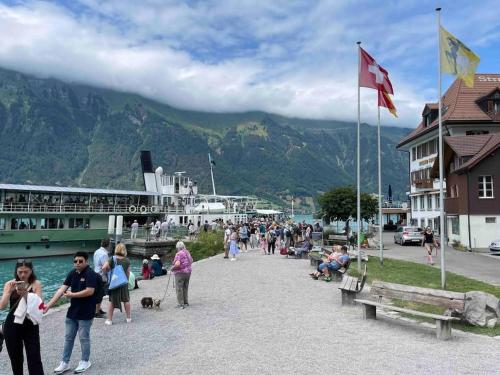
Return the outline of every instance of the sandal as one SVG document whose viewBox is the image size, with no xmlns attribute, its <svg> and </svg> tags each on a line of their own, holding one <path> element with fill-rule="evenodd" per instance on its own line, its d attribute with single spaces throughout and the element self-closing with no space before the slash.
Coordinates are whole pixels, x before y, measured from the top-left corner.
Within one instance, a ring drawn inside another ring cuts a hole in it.
<svg viewBox="0 0 500 375">
<path fill-rule="evenodd" d="M 326 282 L 330 282 L 331 281 L 331 277 L 325 277 L 324 280 Z"/>
<path fill-rule="evenodd" d="M 318 276 L 316 275 L 311 275 L 311 276 L 314 280 L 318 280 Z"/>
</svg>

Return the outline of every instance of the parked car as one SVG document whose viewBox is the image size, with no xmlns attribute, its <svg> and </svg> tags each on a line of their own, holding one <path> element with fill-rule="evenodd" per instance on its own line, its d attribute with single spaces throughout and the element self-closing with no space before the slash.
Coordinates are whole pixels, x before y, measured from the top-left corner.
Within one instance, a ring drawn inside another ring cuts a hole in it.
<svg viewBox="0 0 500 375">
<path fill-rule="evenodd" d="M 394 236 L 394 243 L 398 243 L 403 246 L 408 243 L 412 243 L 421 245 L 423 240 L 422 228 L 414 227 L 409 227 L 399 227 L 396 232 Z"/>
<path fill-rule="evenodd" d="M 500 239 L 499 239 L 492 241 L 492 242 L 489 247 L 491 253 L 492 252 L 500 252 Z"/>
</svg>

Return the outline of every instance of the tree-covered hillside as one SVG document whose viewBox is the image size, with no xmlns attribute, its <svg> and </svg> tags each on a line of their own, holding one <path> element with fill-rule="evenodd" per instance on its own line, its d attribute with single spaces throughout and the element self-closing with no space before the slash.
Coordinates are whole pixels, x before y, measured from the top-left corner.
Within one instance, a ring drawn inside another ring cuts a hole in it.
<svg viewBox="0 0 500 375">
<path fill-rule="evenodd" d="M 7 183 L 22 183 L 139 189 L 143 188 L 139 157 L 141 150 L 152 150 L 154 165 L 161 165 L 166 172 L 185 171 L 199 181 L 201 192 L 211 192 L 207 153 L 211 153 L 216 165 L 214 170 L 218 194 L 254 194 L 276 200 L 287 199 L 292 195 L 301 198 L 310 205 L 318 192 L 323 192 L 334 186 L 355 185 L 356 149 L 356 125 L 352 123 L 296 119 L 260 112 L 234 113 L 208 113 L 180 110 L 136 95 L 66 83 L 51 79 L 42 79 L 6 70 L 0 70 L 0 181 Z M 383 174 L 383 192 L 391 184 L 396 197 L 403 197 L 407 187 L 408 156 L 394 149 L 397 141 L 408 133 L 409 129 L 382 127 Z M 362 185 L 364 191 L 375 192 L 377 188 L 376 127 L 362 124 Z"/>
</svg>

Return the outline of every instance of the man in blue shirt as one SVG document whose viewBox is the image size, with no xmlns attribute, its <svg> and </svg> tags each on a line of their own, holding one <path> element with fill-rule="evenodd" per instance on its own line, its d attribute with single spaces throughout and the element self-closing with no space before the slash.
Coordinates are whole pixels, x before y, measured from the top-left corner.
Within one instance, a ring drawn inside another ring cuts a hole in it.
<svg viewBox="0 0 500 375">
<path fill-rule="evenodd" d="M 90 329 L 94 318 L 96 303 L 94 293 L 97 283 L 98 275 L 88 266 L 88 253 L 84 252 L 77 252 L 74 257 L 74 269 L 69 272 L 63 284 L 43 310 L 45 314 L 59 299 L 63 295 L 70 299 L 70 306 L 67 312 L 65 324 L 65 340 L 62 360 L 60 364 L 53 372 L 57 374 L 62 374 L 70 369 L 69 363 L 75 339 L 78 332 L 81 346 L 82 358 L 74 372 L 79 373 L 85 372 L 92 365 L 89 360 L 90 354 Z"/>
<path fill-rule="evenodd" d="M 95 318 L 101 318 L 105 316 L 105 312 L 101 310 L 101 304 L 104 296 L 108 294 L 108 290 L 107 286 L 108 282 L 108 273 L 102 270 L 103 265 L 107 262 L 109 258 L 108 251 L 110 243 L 109 238 L 104 238 L 101 242 L 101 247 L 94 252 L 93 258 L 94 270 L 98 275 L 96 289 L 95 293 L 96 303 Z"/>
</svg>

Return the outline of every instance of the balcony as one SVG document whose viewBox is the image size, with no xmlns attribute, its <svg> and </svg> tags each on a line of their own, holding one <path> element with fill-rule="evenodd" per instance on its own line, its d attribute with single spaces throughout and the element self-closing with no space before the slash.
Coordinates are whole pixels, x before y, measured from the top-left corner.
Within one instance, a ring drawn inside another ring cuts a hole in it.
<svg viewBox="0 0 500 375">
<path fill-rule="evenodd" d="M 413 185 L 414 185 L 416 189 L 433 189 L 433 184 L 434 180 L 432 179 L 417 179 L 413 181 Z"/>
</svg>

